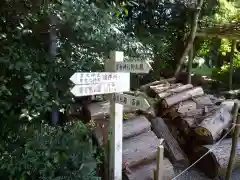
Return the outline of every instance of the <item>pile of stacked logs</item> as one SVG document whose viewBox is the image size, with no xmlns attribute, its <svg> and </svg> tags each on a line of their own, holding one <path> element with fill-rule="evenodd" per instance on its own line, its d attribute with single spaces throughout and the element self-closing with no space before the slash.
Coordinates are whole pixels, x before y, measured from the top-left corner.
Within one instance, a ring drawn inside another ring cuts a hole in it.
<svg viewBox="0 0 240 180">
<path fill-rule="evenodd" d="M 204 93 L 204 90 L 200 87 L 195 87 L 191 84 L 174 83 L 174 79 L 170 79 L 170 81 L 159 81 L 143 86 L 140 90 L 145 92 L 150 97 L 156 99 L 155 108 L 155 113 L 157 117 L 161 117 L 163 120 L 164 126 L 166 126 L 179 145 L 183 152 L 188 156 L 189 160 L 193 163 L 208 151 L 212 151 L 198 162 L 196 166 L 201 170 L 209 177 L 214 178 L 220 174 L 224 174 L 228 164 L 231 147 L 231 137 L 228 136 L 221 141 L 221 143 L 216 144 L 228 131 L 232 125 L 232 110 L 234 102 L 233 100 L 224 100 Z M 235 162 L 235 167 L 239 167 L 240 163 L 240 150 L 237 153 L 237 159 Z M 159 131 L 164 131 L 160 127 Z"/>
</svg>

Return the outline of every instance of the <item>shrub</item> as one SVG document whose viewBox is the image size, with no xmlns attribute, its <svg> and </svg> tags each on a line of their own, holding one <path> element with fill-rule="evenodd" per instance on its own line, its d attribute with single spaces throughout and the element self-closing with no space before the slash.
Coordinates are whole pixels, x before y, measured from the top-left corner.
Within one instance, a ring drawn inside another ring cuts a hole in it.
<svg viewBox="0 0 240 180">
<path fill-rule="evenodd" d="M 20 128 L 18 133 L 14 134 L 9 133 L 9 139 L 3 144 L 1 144 L 0 151 L 1 155 L 0 175 L 1 179 L 33 180 L 37 179 L 46 180 L 95 180 L 99 179 L 96 174 L 96 168 L 98 163 L 94 157 L 96 150 L 93 146 L 90 137 L 89 139 L 87 128 L 80 122 L 68 123 L 65 128 L 56 127 L 52 127 L 48 125 L 41 124 L 40 127 L 35 125 L 30 125 L 29 127 L 23 126 Z"/>
</svg>

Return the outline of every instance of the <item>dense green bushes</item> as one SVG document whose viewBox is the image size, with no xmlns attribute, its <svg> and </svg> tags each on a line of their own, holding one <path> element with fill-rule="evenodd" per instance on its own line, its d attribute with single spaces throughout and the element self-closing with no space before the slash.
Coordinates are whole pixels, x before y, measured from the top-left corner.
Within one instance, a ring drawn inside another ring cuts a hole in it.
<svg viewBox="0 0 240 180">
<path fill-rule="evenodd" d="M 96 148 L 92 146 L 92 142 L 88 135 L 88 131 L 82 123 L 74 123 L 68 124 L 64 129 L 56 127 L 51 127 L 47 125 L 41 125 L 40 129 L 37 125 L 23 126 L 15 134 L 9 133 L 9 138 L 3 143 L 2 141 L 0 152 L 1 155 L 0 160 L 0 175 L 1 179 L 33 180 L 39 179 L 44 180 L 95 180 L 99 179 L 96 174 L 97 162 L 93 155 L 96 153 Z"/>
<path fill-rule="evenodd" d="M 28 0 L 24 1 L 2 0 L 0 4 L 0 98 L 0 160 L 1 164 L 0 171 L 3 180 L 13 177 L 18 180 L 27 179 L 52 179 L 77 180 L 81 179 L 88 180 L 97 178 L 95 169 L 98 162 L 95 152 L 88 139 L 83 139 L 87 134 L 84 126 L 80 124 L 69 125 L 70 132 L 64 132 L 60 129 L 43 125 L 39 126 L 44 119 L 45 123 L 51 120 L 45 118 L 47 111 L 57 111 L 62 108 L 69 106 L 71 99 L 69 78 L 75 71 L 103 71 L 104 61 L 108 58 L 110 50 L 123 50 L 125 55 L 134 56 L 146 59 L 152 56 L 151 47 L 147 48 L 141 44 L 135 36 L 129 36 L 123 32 L 125 26 L 124 22 L 111 14 L 112 6 L 102 9 L 87 0 L 32 1 Z"/>
</svg>

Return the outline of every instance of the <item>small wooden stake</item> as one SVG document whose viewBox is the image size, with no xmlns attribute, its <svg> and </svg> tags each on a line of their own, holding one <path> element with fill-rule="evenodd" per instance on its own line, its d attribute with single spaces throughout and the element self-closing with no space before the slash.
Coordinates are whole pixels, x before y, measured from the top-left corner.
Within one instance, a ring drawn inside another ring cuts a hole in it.
<svg viewBox="0 0 240 180">
<path fill-rule="evenodd" d="M 228 165 L 226 177 L 226 180 L 230 180 L 231 178 L 232 173 L 233 169 L 234 161 L 236 153 L 236 149 L 238 141 L 239 133 L 239 128 L 240 118 L 238 116 L 239 105 L 236 101 L 234 104 L 233 113 L 233 123 L 235 123 L 234 134 L 232 138 L 232 143 L 231 152 Z"/>
<path fill-rule="evenodd" d="M 157 180 L 156 173 L 156 169 L 153 169 L 153 180 Z"/>
<path fill-rule="evenodd" d="M 160 139 L 160 144 L 158 148 L 157 155 L 157 162 L 156 175 L 156 179 L 158 180 L 162 180 L 163 172 L 163 164 L 164 150 L 164 146 L 162 145 L 163 141 L 163 139 Z"/>
</svg>

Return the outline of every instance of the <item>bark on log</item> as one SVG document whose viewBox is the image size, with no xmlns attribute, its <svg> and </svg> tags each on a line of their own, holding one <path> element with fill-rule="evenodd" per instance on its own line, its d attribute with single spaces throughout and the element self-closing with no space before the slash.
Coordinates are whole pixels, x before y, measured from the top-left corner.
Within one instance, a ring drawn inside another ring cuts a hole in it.
<svg viewBox="0 0 240 180">
<path fill-rule="evenodd" d="M 131 168 L 131 173 L 129 174 L 127 174 L 129 180 L 148 180 L 153 179 L 153 169 L 157 168 L 156 167 L 156 161 L 154 161 L 152 162 L 135 168 Z M 162 180 L 167 180 L 171 179 L 175 177 L 175 174 L 173 166 L 167 158 L 164 158 L 163 167 L 163 175 Z"/>
<path fill-rule="evenodd" d="M 159 140 L 156 136 L 152 131 L 148 131 L 150 132 L 146 132 L 134 137 L 127 139 L 123 140 L 123 161 L 127 163 L 129 168 L 134 167 L 150 162 L 156 158 L 157 147 L 159 146 Z"/>
<path fill-rule="evenodd" d="M 168 119 L 163 119 L 166 121 L 164 121 L 172 135 L 178 143 L 180 147 L 180 148 L 184 148 L 186 145 L 186 141 L 187 143 L 188 138 L 184 136 L 184 135 L 181 131 L 181 127 L 177 126 L 176 126 Z"/>
<path fill-rule="evenodd" d="M 147 91 L 147 95 L 150 97 L 157 98 L 159 93 L 165 92 L 169 89 L 172 89 L 180 86 L 183 85 L 179 83 L 177 84 L 161 84 L 154 86 L 150 86 L 149 90 Z"/>
<path fill-rule="evenodd" d="M 165 108 L 165 109 L 177 104 L 181 102 L 182 101 L 183 101 L 193 98 L 193 97 L 202 96 L 204 93 L 203 89 L 200 87 L 195 87 L 197 88 L 190 89 L 179 93 L 165 98 L 162 101 L 163 108 Z"/>
<path fill-rule="evenodd" d="M 183 85 L 179 83 L 180 84 L 176 84 L 177 86 L 178 87 L 174 87 L 174 86 L 164 92 L 162 92 L 158 93 L 158 97 L 161 99 L 172 95 L 186 90 L 193 88 L 193 86 L 194 85 L 190 84 Z"/>
<path fill-rule="evenodd" d="M 194 130 L 196 134 L 196 139 L 202 144 L 212 144 L 217 140 L 218 140 L 221 135 L 222 134 L 224 129 L 229 127 L 231 124 L 232 116 L 227 109 L 224 106 L 217 110 L 202 121 Z"/>
<path fill-rule="evenodd" d="M 144 92 L 148 92 L 147 91 L 150 87 L 151 86 L 160 85 L 158 84 L 163 84 L 174 83 L 176 79 L 175 78 L 175 77 L 171 78 L 158 81 L 151 82 L 147 84 L 143 85 L 140 87 L 140 91 Z"/>
<path fill-rule="evenodd" d="M 226 100 L 221 103 L 221 106 L 225 105 L 226 109 L 231 113 L 233 109 L 234 105 L 234 102 L 238 102 L 240 105 L 240 101 L 236 99 L 234 100 L 232 100 L 228 99 L 230 100 Z"/>
<path fill-rule="evenodd" d="M 177 119 L 173 121 L 180 124 L 177 124 L 182 128 L 185 133 L 188 134 L 190 131 L 190 129 L 195 127 L 199 124 L 212 113 L 218 109 L 220 108 L 215 106 L 209 107 L 205 106 L 203 107 L 189 111 L 190 112 L 185 112 L 180 119 Z"/>
<path fill-rule="evenodd" d="M 210 95 L 202 95 L 204 96 L 200 96 L 192 99 L 197 103 L 197 105 L 198 107 L 203 106 L 209 105 L 213 105 L 214 104 L 209 96 Z"/>
<path fill-rule="evenodd" d="M 149 131 L 151 128 L 151 123 L 143 116 L 137 116 L 139 117 L 135 117 L 135 118 L 124 121 L 123 126 L 123 138 L 125 139 L 133 137 L 143 133 L 144 132 Z"/>
<path fill-rule="evenodd" d="M 193 110 L 196 109 L 197 105 L 193 100 L 186 100 L 188 101 L 181 102 L 178 104 L 174 105 L 174 106 L 169 108 L 162 113 L 163 118 L 164 117 L 167 117 L 173 120 L 177 117 L 180 117 L 181 119 L 181 115 L 183 115 L 188 112 Z"/>
<path fill-rule="evenodd" d="M 212 145 L 199 146 L 194 148 L 191 156 L 193 161 L 195 161 L 205 154 L 207 152 L 210 150 L 212 151 L 198 162 L 195 166 L 205 173 L 205 175 L 211 178 L 215 178 L 220 175 L 220 176 L 224 176 L 226 173 L 227 168 L 229 160 L 232 142 L 232 138 L 227 138 L 229 139 L 224 139 L 220 144 Z M 237 151 L 235 161 L 234 168 L 239 168 L 240 166 L 240 148 L 239 143 L 240 145 L 240 139 L 238 140 L 238 144 Z"/>
<path fill-rule="evenodd" d="M 204 114 L 202 113 L 205 107 L 210 107 L 214 105 L 208 96 L 199 96 L 201 97 L 192 98 L 192 100 L 188 100 L 181 102 L 180 103 L 173 106 L 164 111 L 164 112 L 162 115 L 162 116 L 167 117 L 174 120 L 175 117 L 180 118 L 185 116 L 189 116 L 188 114 L 191 113 L 189 114 L 193 113 L 190 116 L 197 114 L 199 114 L 198 111 L 200 111 L 200 116 Z M 179 114 L 178 116 L 173 112 L 178 112 Z"/>
<path fill-rule="evenodd" d="M 178 143 L 173 136 L 169 130 L 167 126 L 162 118 L 156 118 L 151 120 L 152 125 L 152 129 L 153 131 L 159 139 L 162 138 L 166 141 L 164 141 L 164 146 L 167 152 L 172 163 L 179 165 L 179 166 L 182 165 L 186 167 L 189 163 L 187 158 L 186 156 L 179 146 Z"/>
<path fill-rule="evenodd" d="M 199 97 L 194 98 L 193 96 L 192 100 L 188 100 L 181 102 L 180 103 L 173 106 L 172 108 L 176 111 L 180 113 L 184 116 L 188 114 L 186 113 L 193 112 L 198 108 L 199 109 L 200 109 L 206 106 L 209 107 L 210 105 L 210 108 L 213 104 L 209 97 L 207 96 L 201 96 Z"/>
</svg>

